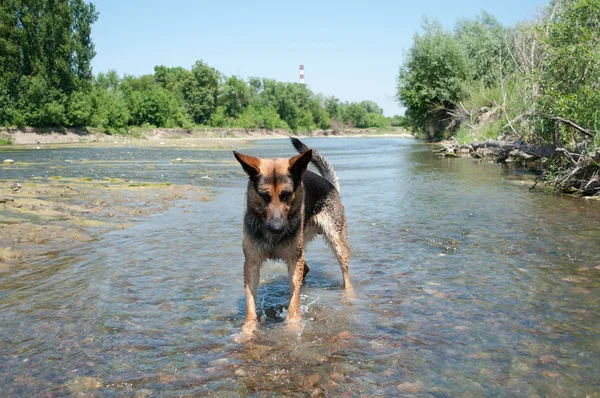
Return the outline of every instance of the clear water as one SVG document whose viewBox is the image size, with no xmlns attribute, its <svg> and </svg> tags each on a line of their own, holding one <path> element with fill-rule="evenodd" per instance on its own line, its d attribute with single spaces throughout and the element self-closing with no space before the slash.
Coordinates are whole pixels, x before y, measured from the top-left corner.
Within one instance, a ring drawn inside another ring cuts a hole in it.
<svg viewBox="0 0 600 398">
<path fill-rule="evenodd" d="M 234 341 L 244 320 L 241 237 L 245 176 L 229 151 L 201 151 L 154 148 L 91 148 L 13 151 L 2 154 L 25 165 L 1 170 L 3 179 L 53 175 L 101 178 L 112 177 L 199 184 L 219 191 L 212 203 L 190 202 L 191 214 L 176 205 L 165 213 L 149 217 L 129 229 L 107 233 L 96 242 L 53 253 L 0 275 L 0 396 L 95 394 L 105 396 L 362 396 L 409 395 L 443 397 L 488 396 L 600 396 L 600 203 L 526 190 L 522 175 L 509 168 L 465 159 L 438 159 L 427 146 L 408 139 L 306 139 L 307 144 L 323 152 L 338 171 L 347 215 L 352 256 L 350 275 L 357 297 L 344 298 L 340 270 L 325 245 L 316 241 L 308 247 L 307 261 L 312 269 L 302 290 L 303 323 L 300 331 L 290 332 L 283 322 L 289 293 L 284 265 L 272 262 L 263 267 L 259 295 L 260 330 L 254 340 L 240 344 Z M 263 157 L 292 156 L 292 146 L 285 140 L 261 141 L 243 152 Z"/>
</svg>

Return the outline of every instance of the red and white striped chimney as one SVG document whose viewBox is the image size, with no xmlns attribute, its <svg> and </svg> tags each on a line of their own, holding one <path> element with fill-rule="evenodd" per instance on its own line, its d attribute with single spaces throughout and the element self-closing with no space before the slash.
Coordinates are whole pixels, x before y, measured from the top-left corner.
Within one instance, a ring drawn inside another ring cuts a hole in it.
<svg viewBox="0 0 600 398">
<path fill-rule="evenodd" d="M 304 65 L 300 65 L 300 84 L 304 84 Z"/>
</svg>

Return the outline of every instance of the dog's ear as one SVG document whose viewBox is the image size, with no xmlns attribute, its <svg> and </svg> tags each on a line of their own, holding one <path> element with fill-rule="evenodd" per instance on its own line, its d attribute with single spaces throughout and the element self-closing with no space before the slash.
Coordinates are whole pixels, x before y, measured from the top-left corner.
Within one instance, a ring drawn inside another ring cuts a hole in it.
<svg viewBox="0 0 600 398">
<path fill-rule="evenodd" d="M 312 149 L 310 149 L 296 156 L 289 159 L 289 170 L 292 175 L 301 176 L 306 170 L 308 165 L 312 158 Z"/>
<path fill-rule="evenodd" d="M 250 177 L 254 177 L 260 173 L 260 160 L 257 158 L 239 153 L 235 151 L 233 151 L 235 157 L 242 166 L 244 170 Z"/>
</svg>

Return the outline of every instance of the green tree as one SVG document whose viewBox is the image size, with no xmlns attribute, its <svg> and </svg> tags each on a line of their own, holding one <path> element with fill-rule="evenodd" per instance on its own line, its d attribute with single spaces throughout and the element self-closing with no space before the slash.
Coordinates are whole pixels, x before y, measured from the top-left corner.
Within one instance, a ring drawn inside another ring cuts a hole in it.
<svg viewBox="0 0 600 398">
<path fill-rule="evenodd" d="M 187 108 L 190 115 L 197 124 L 206 124 L 210 119 L 212 114 L 216 108 L 219 76 L 218 72 L 213 68 L 207 65 L 201 61 L 197 61 L 192 68 L 192 73 L 183 83 L 182 91 Z"/>
<path fill-rule="evenodd" d="M 92 24 L 96 21 L 97 15 L 93 5 L 79 0 L 55 0 L 51 1 L 29 0 L 8 0 L 0 2 L 0 123 L 5 124 L 13 123 L 18 124 L 25 123 L 33 126 L 62 125 L 69 123 L 67 108 L 71 94 L 77 90 L 88 90 L 92 79 L 90 62 L 94 55 L 93 44 L 90 37 Z"/>
<path fill-rule="evenodd" d="M 505 31 L 501 24 L 491 15 L 483 11 L 472 20 L 466 19 L 462 19 L 457 22 L 455 28 L 455 35 L 466 56 L 466 60 L 468 64 L 469 79 L 481 82 L 487 87 L 498 85 L 501 74 L 501 67 L 508 68 L 507 63 L 510 58 L 506 50 L 505 35 Z"/>
<path fill-rule="evenodd" d="M 556 139 L 556 122 L 555 116 L 570 120 L 581 126 L 590 130 L 600 130 L 600 0 L 567 0 L 557 6 L 554 16 L 546 26 L 538 26 L 544 51 L 539 76 L 540 95 L 537 102 L 543 122 L 537 132 L 547 139 Z M 558 127 L 560 131 L 569 132 L 574 135 L 579 135 L 579 132 L 563 125 Z M 561 138 L 571 141 L 575 136 Z"/>
<path fill-rule="evenodd" d="M 443 127 L 440 122 L 447 118 L 447 109 L 452 109 L 456 103 L 464 96 L 464 84 L 467 80 L 469 75 L 468 64 L 463 50 L 452 34 L 444 30 L 438 22 L 429 22 L 425 21 L 423 25 L 424 33 L 415 35 L 413 44 L 406 55 L 404 62 L 400 69 L 397 80 L 397 100 L 406 107 L 406 113 L 417 129 L 427 133 L 431 139 L 443 131 Z"/>
<path fill-rule="evenodd" d="M 344 116 L 344 121 L 354 127 L 359 128 L 365 128 L 369 127 L 369 122 L 367 109 L 359 104 L 353 103 L 348 105 L 345 109 Z"/>
<path fill-rule="evenodd" d="M 220 94 L 218 98 L 218 104 L 224 108 L 228 116 L 234 118 L 242 113 L 244 109 L 248 106 L 252 98 L 252 93 L 248 84 L 244 81 L 235 76 L 231 76 L 225 80 Z"/>
</svg>

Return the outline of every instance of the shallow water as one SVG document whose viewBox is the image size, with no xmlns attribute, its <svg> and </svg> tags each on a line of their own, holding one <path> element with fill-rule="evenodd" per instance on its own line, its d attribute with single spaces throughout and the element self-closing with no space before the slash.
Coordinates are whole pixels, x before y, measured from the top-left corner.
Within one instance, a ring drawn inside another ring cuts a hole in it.
<svg viewBox="0 0 600 398">
<path fill-rule="evenodd" d="M 107 233 L 96 242 L 52 254 L 0 275 L 0 396 L 94 394 L 108 396 L 208 395 L 213 396 L 361 396 L 413 395 L 443 397 L 488 396 L 600 396 L 600 332 L 600 203 L 529 190 L 520 181 L 530 177 L 503 166 L 464 159 L 438 159 L 427 146 L 410 139 L 306 139 L 307 144 L 322 151 L 338 171 L 348 222 L 352 256 L 350 274 L 356 297 L 344 297 L 339 267 L 324 244 L 314 241 L 308 248 L 307 261 L 311 268 L 301 298 L 303 321 L 299 330 L 289 330 L 283 321 L 289 293 L 284 265 L 270 262 L 263 267 L 258 302 L 262 322 L 255 340 L 241 344 L 235 342 L 245 315 L 242 273 L 241 226 L 245 177 L 229 151 L 193 151 L 158 148 L 90 148 L 18 151 L 1 154 L 23 163 L 1 170 L 3 179 L 55 175 L 98 178 L 113 177 L 205 185 L 219 192 L 211 203 L 191 201 L 144 220 L 129 229 Z M 286 140 L 262 141 L 243 152 L 268 157 L 293 155 Z"/>
</svg>

